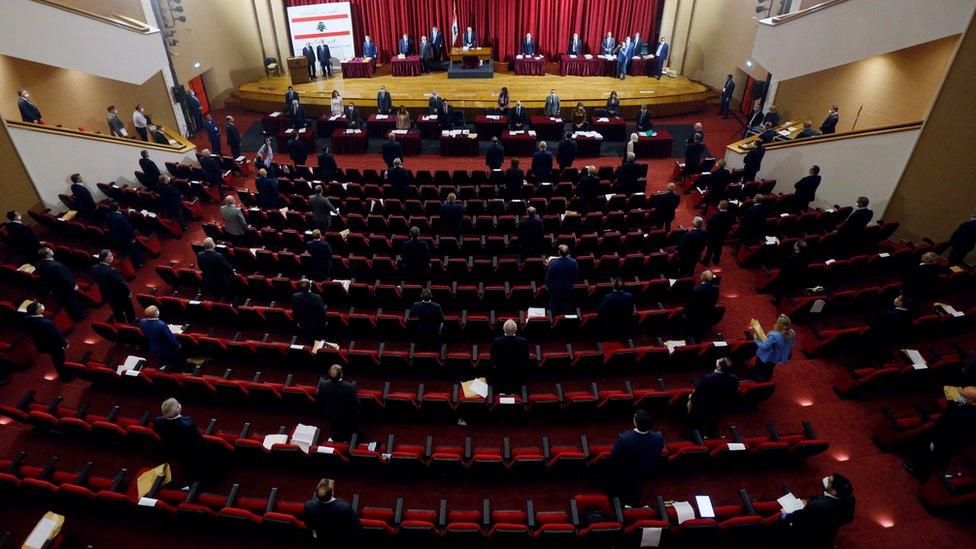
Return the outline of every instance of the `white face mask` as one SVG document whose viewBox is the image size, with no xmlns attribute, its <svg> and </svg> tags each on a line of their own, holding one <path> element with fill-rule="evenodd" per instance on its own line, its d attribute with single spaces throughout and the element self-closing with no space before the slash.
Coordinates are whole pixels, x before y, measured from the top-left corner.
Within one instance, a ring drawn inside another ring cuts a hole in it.
<svg viewBox="0 0 976 549">
<path fill-rule="evenodd" d="M 825 494 L 830 488 L 830 483 L 831 477 L 827 476 L 822 479 L 822 483 L 824 490 Z"/>
</svg>

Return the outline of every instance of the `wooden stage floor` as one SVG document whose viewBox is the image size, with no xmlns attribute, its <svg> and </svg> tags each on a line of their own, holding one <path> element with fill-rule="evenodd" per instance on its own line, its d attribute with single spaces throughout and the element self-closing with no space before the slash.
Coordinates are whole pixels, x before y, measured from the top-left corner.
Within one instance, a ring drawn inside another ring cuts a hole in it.
<svg viewBox="0 0 976 549">
<path fill-rule="evenodd" d="M 453 107 L 474 110 L 495 107 L 498 90 L 504 85 L 508 88 L 512 105 L 519 99 L 529 111 L 541 110 L 550 89 L 555 89 L 560 97 L 564 117 L 569 115 L 579 100 L 589 109 L 604 106 L 612 90 L 616 90 L 626 114 L 635 112 L 639 105 L 648 104 L 653 116 L 664 116 L 698 111 L 703 108 L 708 92 L 705 86 L 682 77 L 672 78 L 628 77 L 623 81 L 608 77 L 561 76 L 557 74 L 542 76 L 524 76 L 496 71 L 493 79 L 448 79 L 446 71 L 415 77 L 393 77 L 388 73 L 370 78 L 344 79 L 337 70 L 332 78 L 320 78 L 310 83 L 293 85 L 301 97 L 303 106 L 313 115 L 328 109 L 332 90 L 338 90 L 344 101 L 352 101 L 365 112 L 375 107 L 375 98 L 380 86 L 384 84 L 392 95 L 394 106 L 404 105 L 412 112 L 426 107 L 430 92 L 435 89 L 441 97 L 448 99 Z M 291 84 L 290 76 L 268 77 L 244 84 L 234 94 L 244 108 L 265 112 L 281 110 L 287 86 Z"/>
</svg>

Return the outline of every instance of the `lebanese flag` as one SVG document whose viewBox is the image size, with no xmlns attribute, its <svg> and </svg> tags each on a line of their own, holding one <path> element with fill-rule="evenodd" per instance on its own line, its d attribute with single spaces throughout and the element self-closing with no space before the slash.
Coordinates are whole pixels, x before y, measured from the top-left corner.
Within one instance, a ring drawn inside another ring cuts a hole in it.
<svg viewBox="0 0 976 549">
<path fill-rule="evenodd" d="M 451 28 L 452 39 L 451 42 L 452 47 L 456 44 L 457 38 L 459 34 L 458 20 L 456 6 L 456 1 L 453 4 L 453 20 Z"/>
<path fill-rule="evenodd" d="M 352 31 L 346 30 L 335 30 L 337 27 L 336 22 L 350 19 L 348 14 L 339 13 L 340 14 L 310 16 L 292 17 L 289 21 L 292 34 L 295 41 L 316 39 L 350 35 Z M 346 24 L 352 23 L 346 20 Z"/>
</svg>

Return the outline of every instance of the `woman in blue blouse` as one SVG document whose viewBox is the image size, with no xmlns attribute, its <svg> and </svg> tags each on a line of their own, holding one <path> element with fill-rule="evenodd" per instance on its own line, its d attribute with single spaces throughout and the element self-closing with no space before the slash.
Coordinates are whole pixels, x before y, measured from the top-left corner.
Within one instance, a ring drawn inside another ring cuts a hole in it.
<svg viewBox="0 0 976 549">
<path fill-rule="evenodd" d="M 762 381 L 768 381 L 772 379 L 774 367 L 789 360 L 796 338 L 795 332 L 790 328 L 791 322 L 788 316 L 780 314 L 773 327 L 768 333 L 764 333 L 762 328 L 758 321 L 753 318 L 751 325 L 756 337 L 757 348 L 755 365 L 756 377 Z"/>
</svg>

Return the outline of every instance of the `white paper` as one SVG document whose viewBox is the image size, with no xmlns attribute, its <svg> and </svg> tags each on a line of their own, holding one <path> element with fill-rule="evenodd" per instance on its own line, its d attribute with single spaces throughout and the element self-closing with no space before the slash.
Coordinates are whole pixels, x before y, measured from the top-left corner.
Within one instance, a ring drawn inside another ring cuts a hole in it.
<svg viewBox="0 0 976 549">
<path fill-rule="evenodd" d="M 804 508 L 804 504 L 801 500 L 791 493 L 787 493 L 787 494 L 776 500 L 781 505 L 782 511 L 788 514 Z"/>
<path fill-rule="evenodd" d="M 780 242 L 778 238 L 774 236 L 767 236 L 766 235 L 765 240 L 766 245 L 778 245 Z"/>
<path fill-rule="evenodd" d="M 713 341 L 713 346 L 716 347 L 727 347 L 728 345 L 727 341 L 723 340 L 715 340 L 717 341 Z"/>
<path fill-rule="evenodd" d="M 291 439 L 291 443 L 300 447 L 304 453 L 308 454 L 311 445 L 318 435 L 319 429 L 316 427 L 302 424 L 298 424 L 293 433 Z"/>
<path fill-rule="evenodd" d="M 672 279 L 670 278 L 668 279 L 669 283 L 669 287 L 673 287 L 674 285 L 677 281 L 677 279 Z"/>
<path fill-rule="evenodd" d="M 140 506 L 150 507 L 154 507 L 157 503 L 157 499 L 145 497 L 139 499 L 137 504 Z"/>
<path fill-rule="evenodd" d="M 488 394 L 488 385 L 480 378 L 475 378 L 471 383 L 469 389 L 474 393 L 483 398 L 486 398 Z"/>
<path fill-rule="evenodd" d="M 954 317 L 960 317 L 964 316 L 964 313 L 960 312 L 950 305 L 943 303 L 936 304 L 941 307 L 946 313 Z"/>
<path fill-rule="evenodd" d="M 714 518 L 715 515 L 710 498 L 706 495 L 695 496 L 700 518 Z"/>
<path fill-rule="evenodd" d="M 132 355 L 129 355 L 124 362 L 123 367 L 127 370 L 135 368 L 140 362 L 145 361 L 145 358 Z"/>
<path fill-rule="evenodd" d="M 809 313 L 818 314 L 824 310 L 826 304 L 825 300 L 819 299 L 813 303 Z"/>
<path fill-rule="evenodd" d="M 641 536 L 640 547 L 657 547 L 660 545 L 663 529 L 658 527 L 643 527 Z"/>
<path fill-rule="evenodd" d="M 834 259 L 828 259 L 824 261 L 825 265 L 830 265 L 836 262 L 836 260 Z"/>
<path fill-rule="evenodd" d="M 878 257 L 885 258 L 890 257 L 890 254 L 886 252 L 884 252 L 878 254 Z"/>
<path fill-rule="evenodd" d="M 262 444 L 266 449 L 271 450 L 274 444 L 288 444 L 288 435 L 284 434 L 273 434 L 271 435 L 266 435 Z"/>
<path fill-rule="evenodd" d="M 673 507 L 677 514 L 677 521 L 679 525 L 684 522 L 695 518 L 695 513 L 694 509 L 689 502 L 685 501 L 680 502 L 673 502 Z"/>
<path fill-rule="evenodd" d="M 197 305 L 201 305 L 202 303 L 202 301 L 198 300 L 190 300 L 189 299 L 188 304 L 196 306 Z"/>
<path fill-rule="evenodd" d="M 182 334 L 183 330 L 183 325 L 168 324 L 169 329 L 170 329 L 173 334 Z"/>
<path fill-rule="evenodd" d="M 532 318 L 546 318 L 546 309 L 537 307 L 529 307 L 527 313 L 527 317 L 531 319 Z"/>
<path fill-rule="evenodd" d="M 138 377 L 142 371 L 134 369 L 129 369 L 131 370 L 127 370 L 122 374 L 129 377 Z"/>
<path fill-rule="evenodd" d="M 746 447 L 744 443 L 727 443 L 727 448 L 728 446 L 729 451 L 742 451 L 746 450 Z"/>
<path fill-rule="evenodd" d="M 499 403 L 502 404 L 509 405 L 516 404 L 516 400 L 515 397 L 500 397 L 499 399 Z"/>
<path fill-rule="evenodd" d="M 665 347 L 669 350 L 669 354 L 674 352 L 675 348 L 686 345 L 686 340 L 669 340 L 664 342 Z"/>
<path fill-rule="evenodd" d="M 36 548 L 42 548 L 57 525 L 57 521 L 43 517 L 37 524 L 23 545 L 23 547 Z M 152 500 L 154 505 L 156 500 Z M 141 499 L 139 504 L 142 505 Z"/>
<path fill-rule="evenodd" d="M 281 115 L 281 112 L 275 111 L 268 116 L 273 118 Z"/>
<path fill-rule="evenodd" d="M 571 319 L 575 320 L 579 318 L 578 315 L 574 314 L 568 314 L 563 316 L 566 319 Z"/>
<path fill-rule="evenodd" d="M 376 451 L 377 447 L 377 442 L 374 441 L 369 443 L 368 442 L 367 447 L 368 451 L 372 452 Z"/>
<path fill-rule="evenodd" d="M 906 355 L 912 363 L 913 367 L 916 369 L 923 369 L 927 368 L 927 363 L 918 350 L 912 349 L 901 349 Z"/>
<path fill-rule="evenodd" d="M 389 118 L 389 115 L 382 114 L 378 114 L 374 116 L 376 120 L 385 120 Z"/>
<path fill-rule="evenodd" d="M 332 454 L 334 454 L 335 450 L 336 449 L 330 446 L 318 446 L 317 449 L 317 453 Z"/>
<path fill-rule="evenodd" d="M 294 344 L 289 346 L 289 348 L 293 350 L 299 350 L 299 351 L 304 349 L 304 347 L 303 345 L 298 345 Z"/>
</svg>

